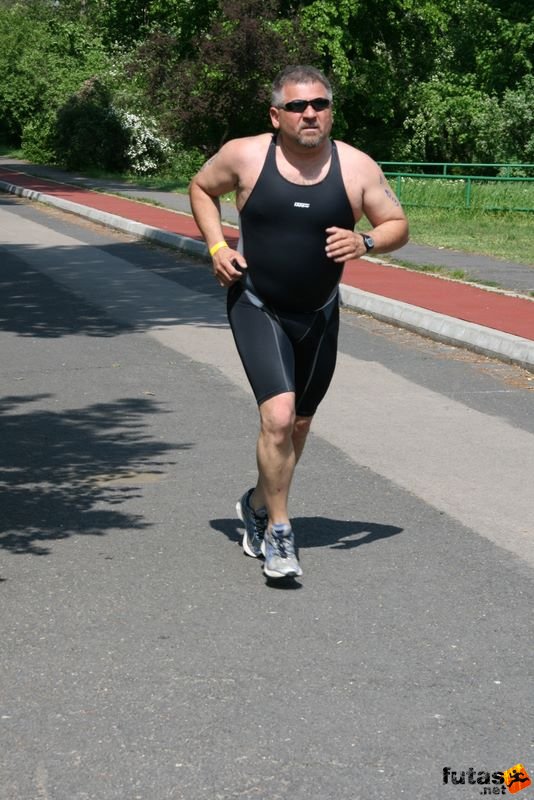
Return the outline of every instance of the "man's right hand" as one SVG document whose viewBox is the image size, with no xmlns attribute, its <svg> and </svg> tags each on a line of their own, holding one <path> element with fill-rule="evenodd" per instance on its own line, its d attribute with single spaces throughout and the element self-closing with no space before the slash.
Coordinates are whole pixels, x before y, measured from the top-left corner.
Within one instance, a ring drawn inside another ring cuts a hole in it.
<svg viewBox="0 0 534 800">
<path fill-rule="evenodd" d="M 228 287 L 240 279 L 247 266 L 245 259 L 239 252 L 227 247 L 223 247 L 212 256 L 213 272 L 220 286 L 224 287 Z"/>
</svg>

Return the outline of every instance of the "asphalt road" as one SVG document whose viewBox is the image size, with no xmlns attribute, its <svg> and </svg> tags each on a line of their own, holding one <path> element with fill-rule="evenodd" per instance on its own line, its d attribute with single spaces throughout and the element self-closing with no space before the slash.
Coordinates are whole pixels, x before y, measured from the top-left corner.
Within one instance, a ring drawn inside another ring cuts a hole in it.
<svg viewBox="0 0 534 800">
<path fill-rule="evenodd" d="M 391 798 L 468 800 L 504 787 L 483 782 L 520 762 L 533 774 L 532 663 L 534 412 L 531 373 L 422 338 L 344 311 L 338 369 L 295 480 L 291 508 L 305 576 L 287 585 L 267 585 L 258 562 L 242 556 L 235 501 L 253 480 L 257 414 L 225 321 L 223 297 L 204 264 L 10 197 L 0 197 L 0 366 L 2 378 L 2 508 L 0 538 L 0 799 L 7 800 L 383 800 Z M 466 775 L 463 786 L 442 782 L 445 767 Z"/>
</svg>

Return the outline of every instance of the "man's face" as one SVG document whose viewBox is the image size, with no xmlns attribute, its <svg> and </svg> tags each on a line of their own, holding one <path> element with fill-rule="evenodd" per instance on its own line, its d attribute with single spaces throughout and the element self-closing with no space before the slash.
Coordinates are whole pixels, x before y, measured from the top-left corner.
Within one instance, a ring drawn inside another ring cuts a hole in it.
<svg viewBox="0 0 534 800">
<path fill-rule="evenodd" d="M 310 104 L 302 111 L 289 111 L 282 108 L 271 107 L 270 111 L 272 126 L 287 138 L 306 148 L 313 148 L 317 147 L 328 138 L 332 127 L 332 112 L 331 107 L 323 110 L 315 110 Z M 314 83 L 289 83 L 284 86 L 281 106 L 294 100 L 313 100 L 317 98 L 327 98 L 327 89 L 319 82 Z"/>
</svg>

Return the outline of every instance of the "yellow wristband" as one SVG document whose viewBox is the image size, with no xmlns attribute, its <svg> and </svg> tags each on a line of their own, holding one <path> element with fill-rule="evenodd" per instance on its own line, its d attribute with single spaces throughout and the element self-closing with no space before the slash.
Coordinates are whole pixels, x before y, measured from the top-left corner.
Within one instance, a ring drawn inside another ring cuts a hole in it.
<svg viewBox="0 0 534 800">
<path fill-rule="evenodd" d="M 209 250 L 210 255 L 213 257 L 218 250 L 224 247 L 228 247 L 226 241 L 220 241 L 211 247 Z"/>
</svg>

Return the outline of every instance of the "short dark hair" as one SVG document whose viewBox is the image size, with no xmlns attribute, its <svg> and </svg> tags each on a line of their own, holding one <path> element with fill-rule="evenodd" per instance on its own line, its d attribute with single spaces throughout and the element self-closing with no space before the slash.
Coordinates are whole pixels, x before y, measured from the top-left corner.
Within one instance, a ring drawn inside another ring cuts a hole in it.
<svg viewBox="0 0 534 800">
<path fill-rule="evenodd" d="M 326 89 L 328 98 L 332 101 L 333 97 L 332 88 L 330 83 L 323 73 L 315 67 L 308 65 L 290 65 L 280 72 L 273 82 L 272 89 L 271 102 L 272 106 L 279 107 L 282 101 L 282 91 L 285 85 L 289 83 L 321 83 Z"/>
</svg>

